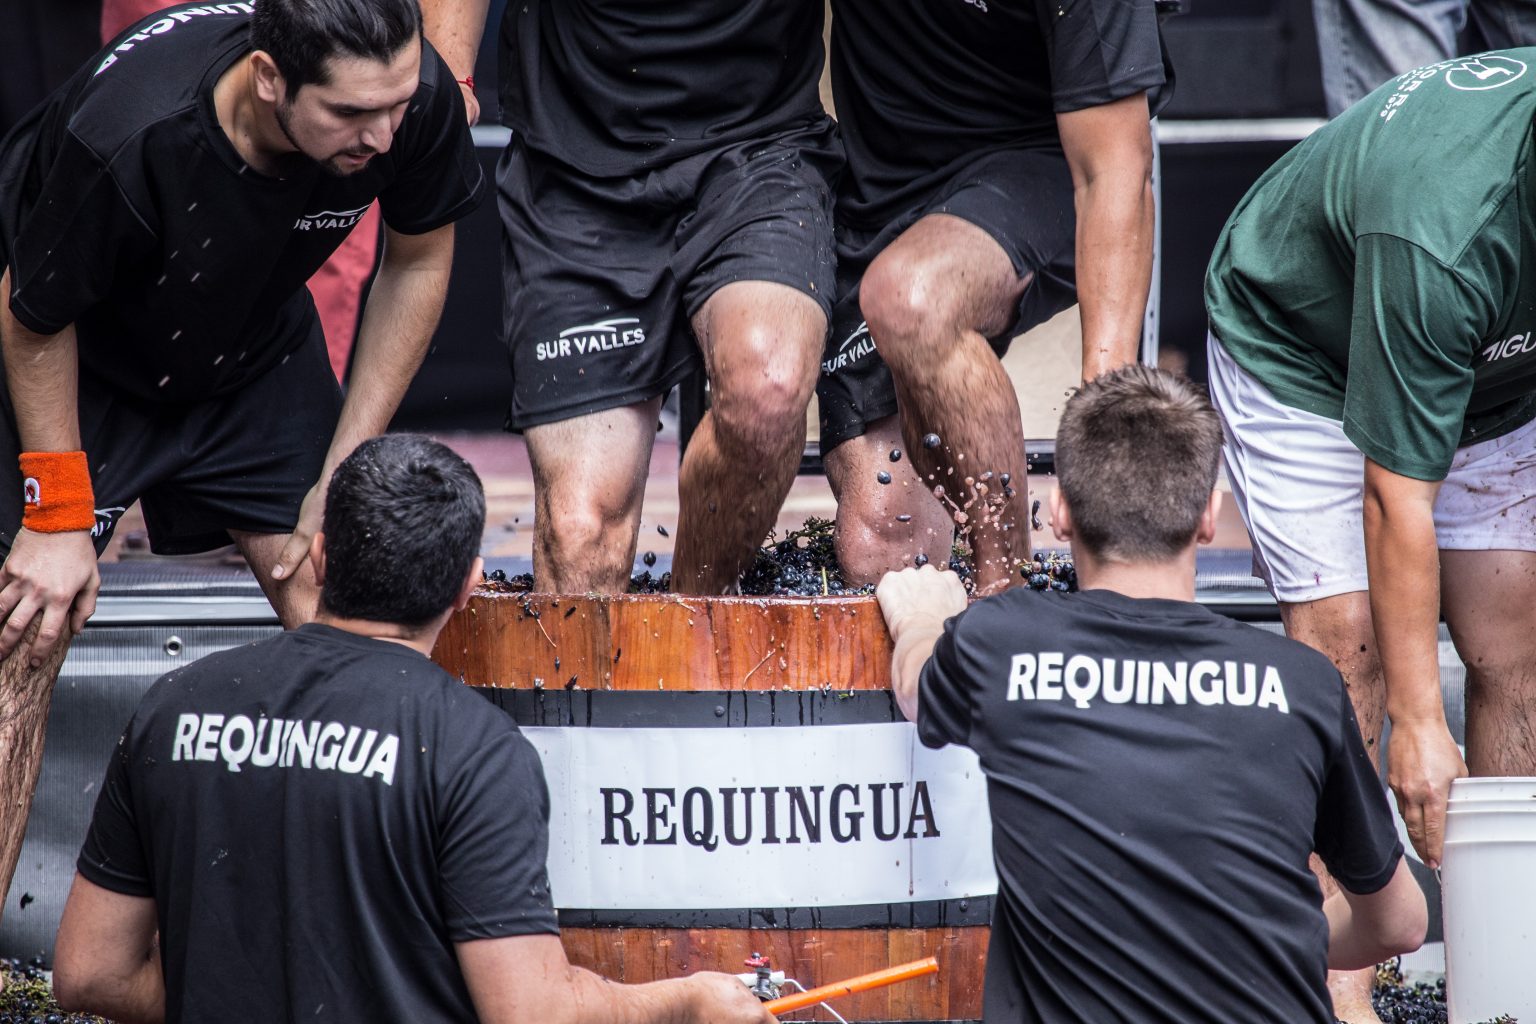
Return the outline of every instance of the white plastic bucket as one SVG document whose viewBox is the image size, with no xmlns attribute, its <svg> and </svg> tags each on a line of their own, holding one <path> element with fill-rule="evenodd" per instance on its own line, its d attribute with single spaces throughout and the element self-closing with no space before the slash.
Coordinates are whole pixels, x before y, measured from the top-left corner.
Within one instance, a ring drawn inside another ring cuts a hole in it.
<svg viewBox="0 0 1536 1024">
<path fill-rule="evenodd" d="M 1536 1021 L 1536 879 L 1536 778 L 1485 778 L 1455 780 L 1449 798 L 1441 879 L 1447 982 L 1448 1017 L 1450 1024 L 1476 1024 L 1508 1015 L 1522 1021 Z"/>
<path fill-rule="evenodd" d="M 1536 778 L 1516 777 L 1459 778 L 1453 782 L 1451 801 L 1456 804 L 1497 799 L 1512 799 L 1528 801 L 1536 806 Z"/>
</svg>

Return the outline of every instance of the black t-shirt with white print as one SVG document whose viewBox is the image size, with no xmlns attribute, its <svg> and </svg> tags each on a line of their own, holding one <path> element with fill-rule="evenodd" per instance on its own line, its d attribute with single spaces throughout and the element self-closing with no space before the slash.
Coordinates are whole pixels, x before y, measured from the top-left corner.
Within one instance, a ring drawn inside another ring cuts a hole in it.
<svg viewBox="0 0 1536 1024">
<path fill-rule="evenodd" d="M 430 46 L 424 47 L 419 85 L 389 149 L 353 176 L 338 177 L 297 156 L 283 178 L 266 176 L 246 166 L 217 122 L 212 91 L 221 74 L 249 51 L 250 3 L 172 7 L 126 30 L 0 142 L 0 254 L 12 272 L 10 308 L 22 325 L 46 335 L 76 324 L 82 369 L 129 393 L 154 402 L 194 402 L 237 389 L 262 374 L 305 340 L 314 309 L 305 285 L 377 197 L 389 227 L 406 234 L 425 233 L 468 214 L 485 189 L 454 78 Z"/>
<path fill-rule="evenodd" d="M 1147 90 L 1154 114 L 1171 98 L 1172 71 L 1162 50 L 1153 0 L 832 0 L 831 64 L 833 92 L 849 161 L 839 196 L 838 219 L 862 230 L 877 230 L 972 160 L 1003 148 L 1060 146 L 1055 115 L 1108 103 Z"/>
<path fill-rule="evenodd" d="M 520 0 L 507 4 L 500 28 L 499 65 L 501 118 L 530 149 L 592 176 L 627 177 L 692 156 L 801 125 L 824 116 L 818 88 L 823 58 L 823 0 L 690 0 L 686 3 L 664 3 L 653 0 Z"/>
<path fill-rule="evenodd" d="M 1237 1021 L 1332 1022 L 1326 980 L 1327 926 L 1308 856 L 1315 848 L 1343 888 L 1372 893 L 1390 881 L 1402 852 L 1380 781 L 1369 763 L 1340 675 L 1324 656 L 1297 642 L 1221 617 L 1193 603 L 1133 598 L 1100 589 L 1064 596 L 1016 590 L 978 603 L 949 622 L 921 676 L 918 732 L 925 745 L 959 743 L 976 750 L 987 779 L 999 889 L 985 983 L 985 1018 L 990 1024 Z"/>
<path fill-rule="evenodd" d="M 548 797 L 538 755 L 507 715 L 413 650 L 313 623 L 270 639 L 208 657 L 164 677 L 147 693 L 112 758 L 77 868 L 89 881 L 115 892 L 156 899 L 167 992 L 167 1021 L 476 1021 L 452 946 L 457 941 L 558 932 L 546 875 Z"/>
</svg>

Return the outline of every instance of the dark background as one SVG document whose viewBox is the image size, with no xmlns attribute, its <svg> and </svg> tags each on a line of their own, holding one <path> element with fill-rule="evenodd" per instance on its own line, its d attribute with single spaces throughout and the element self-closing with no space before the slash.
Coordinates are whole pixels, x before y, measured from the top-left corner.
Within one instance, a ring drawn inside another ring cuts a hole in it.
<svg viewBox="0 0 1536 1024">
<path fill-rule="evenodd" d="M 1309 0 L 1185 0 L 1185 12 L 1168 20 L 1163 31 L 1177 71 L 1177 89 L 1163 121 L 1322 117 L 1324 112 Z M 501 427 L 510 379 L 498 334 L 501 308 L 499 228 L 493 199 L 460 224 L 454 274 L 443 319 L 432 349 L 397 418 L 397 426 L 433 430 L 495 430 Z M 1200 286 L 1206 260 L 1227 214 L 1250 185 L 1291 143 L 1219 142 L 1162 146 L 1163 252 L 1161 345 L 1165 352 L 1182 354 L 1192 375 L 1203 380 L 1205 330 Z M 8 129 L 97 50 L 100 0 L 0 0 L 8 25 L 0 35 L 0 133 Z M 506 0 L 493 0 L 475 80 L 486 123 L 495 123 L 495 28 Z M 488 176 L 499 151 L 487 145 L 480 152 Z"/>
</svg>

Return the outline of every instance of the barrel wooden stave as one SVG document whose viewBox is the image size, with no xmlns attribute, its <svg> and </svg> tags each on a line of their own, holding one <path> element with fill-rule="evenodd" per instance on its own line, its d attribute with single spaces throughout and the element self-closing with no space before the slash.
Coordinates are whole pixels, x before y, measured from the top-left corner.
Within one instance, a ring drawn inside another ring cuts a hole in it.
<svg viewBox="0 0 1536 1024">
<path fill-rule="evenodd" d="M 466 609 L 452 617 L 440 636 L 433 658 L 470 685 L 509 688 L 578 686 L 605 689 L 763 690 L 783 688 L 888 689 L 891 646 L 874 597 L 782 598 L 687 598 L 667 595 L 577 596 L 476 592 Z"/>
<path fill-rule="evenodd" d="M 839 999 L 834 1006 L 849 1020 L 884 1021 L 947 1021 L 980 1019 L 984 965 L 989 932 L 987 927 L 953 927 L 897 930 L 856 929 L 752 930 L 720 929 L 565 928 L 561 932 L 570 961 L 623 983 L 639 983 L 706 970 L 743 973 L 742 961 L 754 951 L 765 954 L 773 966 L 810 988 L 932 955 L 941 963 L 937 974 Z M 814 1008 L 785 1015 L 789 1021 L 831 1021 L 823 1009 Z"/>
</svg>

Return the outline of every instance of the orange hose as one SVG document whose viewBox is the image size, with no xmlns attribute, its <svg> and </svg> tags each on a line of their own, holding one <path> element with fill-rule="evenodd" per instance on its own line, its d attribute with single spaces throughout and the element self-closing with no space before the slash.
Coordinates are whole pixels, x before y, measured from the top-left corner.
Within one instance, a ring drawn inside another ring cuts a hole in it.
<svg viewBox="0 0 1536 1024">
<path fill-rule="evenodd" d="M 935 973 L 939 970 L 937 959 L 931 956 L 925 959 L 896 966 L 768 1001 L 764 1005 L 769 1012 L 776 1015 L 790 1012 L 832 999 L 913 979 L 922 976 Z"/>
</svg>

